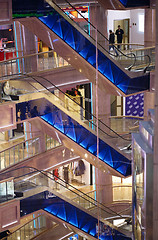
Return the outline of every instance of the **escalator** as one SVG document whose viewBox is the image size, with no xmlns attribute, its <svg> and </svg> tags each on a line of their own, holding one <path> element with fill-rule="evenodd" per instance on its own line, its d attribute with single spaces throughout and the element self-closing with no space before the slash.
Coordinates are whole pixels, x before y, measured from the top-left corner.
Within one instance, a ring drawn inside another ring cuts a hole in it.
<svg viewBox="0 0 158 240">
<path fill-rule="evenodd" d="M 65 235 L 70 233 L 71 232 L 69 228 L 65 229 L 62 225 L 51 220 L 50 219 L 47 215 L 46 217 L 43 213 L 36 213 L 35 215 L 29 216 L 31 220 L 29 220 L 29 222 L 27 217 L 22 219 L 22 221 L 26 223 L 20 226 L 14 230 L 11 229 L 10 233 L 5 237 L 0 239 L 5 240 L 26 239 L 30 239 L 28 240 L 35 239 L 33 238 L 39 239 L 41 235 L 46 237 L 48 233 L 52 232 L 52 233 L 56 231 L 56 228 L 61 228 L 62 230 L 62 234 L 60 231 L 59 237 L 63 237 Z M 60 239 L 58 238 L 52 238 L 55 240 Z"/>
<path fill-rule="evenodd" d="M 24 167 L 22 168 L 18 168 L 11 171 L 6 172 L 5 176 L 10 176 L 14 177 L 14 188 L 15 192 L 20 191 L 25 194 L 24 183 L 27 188 L 26 190 L 28 191 L 27 195 L 16 199 L 20 201 L 20 213 L 21 217 L 34 212 L 41 210 L 61 220 L 70 226 L 80 231 L 85 234 L 89 237 L 98 238 L 97 233 L 97 228 L 98 220 L 96 216 L 89 209 L 99 208 L 100 218 L 99 225 L 101 226 L 100 235 L 99 239 L 107 239 L 108 236 L 111 239 L 132 239 L 126 236 L 123 231 L 120 230 L 115 226 L 110 222 L 106 221 L 106 216 L 115 216 L 115 219 L 126 219 L 126 217 L 112 210 L 80 190 L 69 184 L 65 184 L 65 181 L 59 178 L 55 180 L 54 176 L 52 173 L 45 171 L 40 171 L 37 169 L 29 167 Z M 57 182 L 61 189 L 61 194 L 58 190 L 53 190 L 52 186 L 54 181 L 58 181 Z M 81 201 L 75 203 L 71 200 L 72 196 L 80 196 Z M 43 187 L 46 186 L 48 190 L 38 190 L 39 186 Z M 35 185 L 31 193 L 32 188 L 29 187 L 31 183 Z M 0 174 L 0 178 L 3 178 L 4 174 Z M 126 231 L 126 235 L 130 235 L 128 231 Z M 84 200 L 84 205 L 82 204 Z"/>
<path fill-rule="evenodd" d="M 134 1 L 132 0 L 119 0 L 122 5 L 126 8 L 141 7 L 149 7 L 150 5 L 150 0 L 137 0 L 139 1 L 135 0 Z"/>
<path fill-rule="evenodd" d="M 20 96 L 20 103 L 16 104 L 17 121 L 24 121 L 33 118 L 32 123 L 35 121 L 36 126 L 39 126 L 39 129 L 43 130 L 49 128 L 49 132 L 51 133 L 53 129 L 59 134 L 60 139 L 67 148 L 73 148 L 72 145 L 77 149 L 80 156 L 84 151 L 90 154 L 91 158 L 96 157 L 89 163 L 96 164 L 97 150 L 97 137 L 96 133 L 97 129 L 97 120 L 95 116 L 88 112 L 79 104 L 72 100 L 69 96 L 65 95 L 62 91 L 45 78 L 34 76 L 36 77 L 31 77 L 25 78 L 25 82 L 27 82 L 29 91 L 33 93 Z M 99 154 L 98 159 L 100 163 L 107 166 L 112 174 L 126 177 L 131 175 L 131 154 L 119 149 L 125 149 L 131 141 L 130 136 L 122 136 L 118 134 L 100 120 L 98 121 L 99 131 Z M 31 114 L 31 112 L 36 108 L 37 113 Z M 18 116 L 19 111 L 20 112 L 20 120 Z M 85 116 L 89 116 L 89 119 L 86 119 Z M 20 85 L 20 82 L 16 83 Z"/>
<path fill-rule="evenodd" d="M 137 8 L 142 7 L 146 8 L 150 7 L 150 0 L 137 0 L 139 1 L 135 0 L 114 0 L 110 1 L 108 0 L 108 6 L 107 3 L 103 0 L 98 0 L 98 1 L 101 5 L 103 7 L 106 9 L 113 9 L 122 10 L 128 8 Z"/>
<path fill-rule="evenodd" d="M 146 55 L 137 57 L 133 54 L 127 55 L 123 54 L 118 48 L 118 57 L 114 54 L 109 54 L 108 40 L 97 30 L 98 39 L 97 43 L 98 49 L 97 56 L 98 54 L 98 64 L 96 63 L 96 46 L 95 36 L 90 36 L 87 27 L 91 29 L 92 32 L 97 32 L 93 25 L 88 22 L 85 23 L 86 27 L 82 29 L 74 20 L 55 3 L 51 1 L 44 2 L 43 0 L 31 2 L 23 3 L 19 0 L 13 0 L 13 16 L 15 20 L 17 20 L 41 39 L 50 47 L 53 47 L 55 51 L 72 65 L 76 69 L 87 77 L 91 82 L 95 83 L 95 73 L 97 65 L 98 65 L 98 77 L 99 87 L 107 91 L 112 94 L 117 95 L 119 94 L 124 95 L 134 94 L 138 92 L 149 90 L 150 75 L 146 72 L 150 62 L 150 57 Z M 139 65 L 142 65 L 142 60 L 146 65 L 143 71 L 139 71 Z M 130 71 L 134 65 L 138 65 L 138 72 Z"/>
</svg>

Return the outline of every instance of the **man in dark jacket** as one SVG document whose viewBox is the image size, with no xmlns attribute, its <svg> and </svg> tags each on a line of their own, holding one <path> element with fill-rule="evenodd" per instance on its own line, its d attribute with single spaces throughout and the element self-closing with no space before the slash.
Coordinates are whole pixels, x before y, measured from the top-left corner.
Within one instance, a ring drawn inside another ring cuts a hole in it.
<svg viewBox="0 0 158 240">
<path fill-rule="evenodd" d="M 113 30 L 109 30 L 109 53 L 112 48 L 115 52 L 117 56 L 118 54 L 116 50 L 114 45 L 112 44 L 115 44 L 115 36 L 113 32 L 111 31 Z"/>
<path fill-rule="evenodd" d="M 117 43 L 122 43 L 123 36 L 124 32 L 123 29 L 120 28 L 120 25 L 118 25 L 118 28 L 115 33 L 117 36 Z M 120 45 L 118 45 L 118 48 L 120 48 Z"/>
</svg>

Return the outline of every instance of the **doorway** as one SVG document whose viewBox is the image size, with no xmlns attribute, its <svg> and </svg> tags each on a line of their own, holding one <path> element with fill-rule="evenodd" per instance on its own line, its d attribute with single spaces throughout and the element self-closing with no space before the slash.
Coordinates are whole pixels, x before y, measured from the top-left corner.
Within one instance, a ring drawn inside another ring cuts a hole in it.
<svg viewBox="0 0 158 240">
<path fill-rule="evenodd" d="M 129 43 L 129 19 L 124 19 L 122 20 L 114 20 L 114 32 L 117 30 L 118 26 L 119 24 L 124 31 L 123 38 L 123 43 Z M 127 50 L 128 48 L 128 46 L 124 45 L 124 47 L 122 47 L 123 50 Z"/>
<path fill-rule="evenodd" d="M 115 96 L 111 95 L 111 116 L 122 116 L 123 114 L 123 97 L 121 96 Z"/>
</svg>

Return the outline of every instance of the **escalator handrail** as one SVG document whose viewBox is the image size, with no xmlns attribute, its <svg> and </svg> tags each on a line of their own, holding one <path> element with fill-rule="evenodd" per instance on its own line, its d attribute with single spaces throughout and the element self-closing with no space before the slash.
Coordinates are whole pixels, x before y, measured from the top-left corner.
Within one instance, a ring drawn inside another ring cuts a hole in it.
<svg viewBox="0 0 158 240">
<path fill-rule="evenodd" d="M 66 0 L 65 0 L 71 7 L 75 9 L 75 11 L 77 11 L 85 20 L 86 21 L 94 28 L 95 28 L 92 23 L 91 23 L 80 13 L 79 13 L 77 9 Z M 66 14 L 65 13 L 53 0 L 51 0 L 54 5 L 61 11 L 63 12 L 64 16 L 65 16 L 72 20 L 74 22 L 73 18 L 70 18 L 71 17 Z M 102 46 L 98 43 L 104 50 L 105 51 L 109 53 L 107 54 L 111 54 L 112 56 L 116 56 L 110 53 Z M 108 42 L 108 39 L 98 30 L 97 30 L 99 34 L 101 34 Z M 51 12 L 48 10 L 48 12 L 45 8 L 45 10 L 40 10 L 41 13 L 43 11 L 42 15 L 45 11 L 47 13 Z M 123 55 L 127 57 L 129 56 L 123 53 L 123 52 L 118 49 L 119 52 Z M 127 69 L 132 70 L 130 69 L 134 66 L 135 62 L 134 60 L 134 64 L 128 67 Z M 87 35 L 90 37 L 95 41 L 92 37 L 93 36 Z M 74 23 L 81 28 L 76 22 Z M 148 55 L 143 55 L 142 54 L 142 58 L 144 56 L 144 57 Z M 24 10 L 28 12 L 31 10 Z M 148 66 L 144 68 L 147 69 L 148 67 Z M 87 33 L 85 30 L 84 32 L 87 34 Z M 116 48 L 115 45 L 114 46 L 113 44 L 114 48 Z M 134 58 L 136 57 L 134 53 Z M 150 58 L 149 55 L 148 58 Z M 150 65 L 150 64 L 151 63 L 147 64 Z M 48 2 L 47 3 L 50 5 Z M 145 69 L 144 71 L 145 74 Z"/>
<path fill-rule="evenodd" d="M 48 91 L 52 94 L 52 92 L 40 82 L 32 76 L 26 74 L 24 75 L 33 79 L 37 82 Z M 113 130 L 105 124 L 102 122 L 103 126 L 104 125 L 112 131 L 121 138 L 127 141 L 132 141 L 129 139 L 125 139 L 120 135 Z M 101 131 L 108 136 L 112 138 L 116 138 L 113 136 L 112 136 L 105 132 L 101 129 L 99 127 L 100 132 Z M 66 95 L 68 98 L 80 107 L 82 107 L 72 99 L 67 95 Z M 65 93 L 63 92 L 57 87 L 52 83 L 50 82 L 52 85 L 65 95 Z M 39 92 L 40 92 L 38 89 L 29 82 L 26 83 L 28 83 Z M 35 75 L 37 76 L 35 77 L 40 77 L 48 81 L 50 81 L 45 78 L 40 76 Z M 87 110 L 83 108 L 86 112 Z M 94 123 L 92 124 L 95 126 L 96 126 Z M 76 111 L 75 109 L 72 110 Z M 15 79 L 10 79 L 13 80 Z M 56 94 L 55 96 L 57 97 Z M 90 114 L 89 111 L 88 113 Z M 93 116 L 96 118 L 94 115 Z"/>
<path fill-rule="evenodd" d="M 65 95 L 65 94 L 62 90 L 57 87 L 46 78 L 41 76 L 35 75 L 37 76 L 32 76 L 25 74 L 23 75 L 29 77 L 33 79 L 37 82 L 48 91 L 52 94 L 52 92 L 40 82 L 34 77 L 38 77 L 41 78 L 47 81 L 51 84 L 58 90 L 63 94 Z M 132 140 L 128 139 L 127 139 L 123 137 L 116 132 L 107 125 L 100 120 L 98 118 L 98 121 L 111 131 L 118 137 L 124 140 L 129 142 L 130 141 Z M 76 104 L 90 115 L 94 117 L 97 120 L 96 116 L 93 114 L 89 113 L 86 109 L 82 107 L 71 98 L 67 95 L 65 96 L 67 97 Z M 117 138 L 113 136 L 112 136 L 105 132 L 101 129 L 99 127 L 99 130 L 103 132 L 105 134 L 112 138 Z M 36 88 L 32 85 L 37 91 L 38 89 Z M 94 124 L 93 122 L 94 126 L 97 126 Z"/>
<path fill-rule="evenodd" d="M 27 225 L 40 217 L 41 216 L 38 216 L 30 220 L 26 223 L 23 223 L 25 224 L 21 226 L 14 231 L 10 233 L 7 237 L 2 238 L 1 240 L 5 240 L 9 237 L 13 236 L 13 234 L 14 234 L 18 231 L 23 228 Z M 37 238 L 37 235 L 36 236 Z"/>
<path fill-rule="evenodd" d="M 64 16 L 68 17 L 70 19 L 82 30 L 87 34 L 87 32 L 83 29 L 82 29 L 78 23 L 73 20 L 74 19 L 69 16 L 70 15 L 65 14 L 64 10 L 57 5 L 53 0 L 51 0 L 56 7 L 60 9 L 64 14 Z M 66 0 L 65 1 L 76 11 L 77 11 L 78 14 L 88 23 L 96 30 L 95 26 L 84 17 L 77 9 Z M 111 53 L 107 50 L 98 42 L 97 44 L 106 52 L 110 55 L 113 56 L 117 57 L 117 55 Z M 124 56 L 126 56 L 123 52 L 113 44 L 111 44 L 112 46 Z M 97 28 L 97 31 L 105 40 L 109 42 L 109 41 Z M 93 39 L 94 42 L 96 42 L 96 41 L 91 35 L 87 35 L 92 39 Z M 132 58 L 136 59 L 136 55 L 134 53 L 131 55 L 135 56 Z M 127 56 L 129 59 L 130 57 Z M 135 64 L 135 61 L 134 62 Z"/>
<path fill-rule="evenodd" d="M 27 173 L 26 173 L 20 176 L 16 177 L 13 178 L 16 179 L 26 176 L 27 175 L 29 175 L 34 173 L 38 173 L 37 172 L 42 174 L 48 178 L 54 181 L 56 181 L 53 179 L 54 177 L 57 178 L 62 182 L 65 184 L 63 186 L 62 183 L 57 183 L 59 184 L 65 188 L 66 188 L 70 191 L 74 193 L 74 191 L 66 187 L 65 185 L 66 181 L 56 176 L 53 175 L 55 174 L 48 172 L 50 171 L 40 170 L 34 167 L 27 166 L 23 166 L 21 167 L 12 169 L 12 170 L 5 171 L 4 173 L 0 173 L 0 176 L 4 175 L 8 173 L 22 169 L 32 169 L 35 171 Z M 79 195 L 79 194 L 75 192 L 75 194 L 89 202 L 94 205 L 96 204 L 92 203 L 95 202 L 103 207 L 106 208 L 104 209 L 103 210 L 100 206 L 100 210 L 101 209 L 106 212 L 110 214 L 115 214 L 122 218 L 122 215 L 119 214 L 113 210 L 106 206 L 89 196 L 85 193 L 80 190 L 72 185 L 68 183 L 67 184 L 68 186 L 72 188 L 76 191 L 77 191 L 81 194 L 83 194 L 81 195 Z M 47 173 L 52 175 L 53 177 L 53 178 L 50 178 L 52 177 L 47 176 Z M 93 201 L 94 202 L 90 202 L 92 201 L 85 199 L 87 198 L 87 197 Z M 107 209 L 112 212 L 114 213 L 111 213 L 106 210 L 104 210 Z M 83 197 L 82 195 L 84 195 L 86 198 Z"/>
<path fill-rule="evenodd" d="M 35 140 L 36 139 L 40 137 L 40 134 L 39 136 L 28 139 L 24 141 L 18 143 L 14 145 L 4 149 L 0 151 L 0 154 L 3 152 L 7 151 L 15 147 L 21 145 L 19 144 L 23 144 L 29 141 Z"/>
<path fill-rule="evenodd" d="M 126 57 L 131 59 L 134 58 L 134 63 L 126 69 L 130 68 L 131 71 L 131 69 L 135 64 L 137 56 L 133 53 L 131 55 L 133 55 L 133 57 L 129 57 L 128 55 L 130 55 L 130 54 L 125 54 L 117 47 L 113 44 L 111 44 L 120 54 Z M 68 0 L 64 0 L 82 17 L 82 18 L 96 30 L 96 27 L 90 22 L 70 3 L 69 2 Z M 69 16 L 70 15 L 65 14 L 64 10 L 63 9 L 59 7 L 60 6 L 53 1 L 55 0 L 51 0 L 56 6 L 57 7 L 63 12 L 65 16 L 69 17 L 69 19 L 70 19 L 78 25 L 76 26 L 78 26 L 87 34 L 87 32 L 83 29 L 82 29 L 78 23 L 73 20 L 74 19 Z M 116 56 L 115 54 L 112 54 L 105 49 L 100 43 L 97 43 L 100 47 L 106 51 L 109 55 L 117 57 Z M 105 36 L 97 29 L 97 32 L 105 39 L 107 40 L 105 41 L 109 41 L 107 37 Z M 149 58 L 150 61 L 150 57 L 149 55 L 143 55 L 140 57 L 145 57 L 147 56 Z M 87 36 L 91 37 L 95 42 L 97 41 L 90 35 Z M 147 66 L 146 67 L 147 69 L 150 64 L 150 62 L 149 60 L 149 62 Z"/>
</svg>

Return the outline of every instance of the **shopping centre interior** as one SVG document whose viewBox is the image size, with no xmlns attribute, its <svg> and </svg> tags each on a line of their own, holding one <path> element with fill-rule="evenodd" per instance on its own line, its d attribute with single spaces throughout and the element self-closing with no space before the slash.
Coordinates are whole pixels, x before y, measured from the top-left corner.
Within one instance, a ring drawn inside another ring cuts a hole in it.
<svg viewBox="0 0 158 240">
<path fill-rule="evenodd" d="M 156 14 L 158 10 L 158 1 L 150 0 L 87 0 L 83 1 L 71 0 L 27 0 L 26 3 L 20 0 L 0 0 L 0 155 L 0 239 L 9 239 L 20 240 L 24 239 L 83 240 L 92 239 L 111 240 L 158 240 L 158 194 L 157 183 L 158 149 L 154 148 L 158 143 L 157 125 L 158 121 L 158 84 L 156 80 L 156 72 L 158 68 L 156 55 L 158 38 L 156 28 L 158 21 Z M 110 29 L 115 39 L 112 44 L 109 40 Z M 122 30 L 122 38 L 120 43 L 118 33 L 119 25 Z"/>
</svg>

